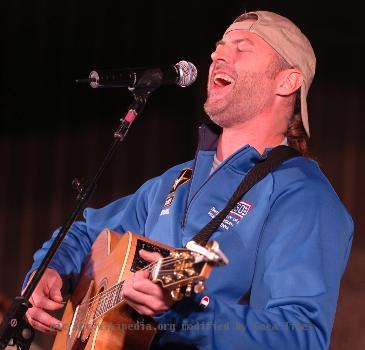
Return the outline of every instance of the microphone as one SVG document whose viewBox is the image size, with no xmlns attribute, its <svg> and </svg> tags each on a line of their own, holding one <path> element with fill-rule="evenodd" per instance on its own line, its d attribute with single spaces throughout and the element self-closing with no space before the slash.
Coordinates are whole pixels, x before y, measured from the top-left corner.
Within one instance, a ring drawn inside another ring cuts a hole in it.
<svg viewBox="0 0 365 350">
<path fill-rule="evenodd" d="M 130 89 L 140 88 L 152 91 L 163 85 L 171 85 L 176 84 L 182 87 L 190 86 L 197 79 L 197 69 L 191 62 L 183 61 L 183 60 L 172 66 L 161 68 L 129 68 L 110 70 L 100 70 L 91 72 L 88 79 L 77 79 L 76 83 L 90 83 L 91 88 L 103 88 L 126 87 Z"/>
</svg>

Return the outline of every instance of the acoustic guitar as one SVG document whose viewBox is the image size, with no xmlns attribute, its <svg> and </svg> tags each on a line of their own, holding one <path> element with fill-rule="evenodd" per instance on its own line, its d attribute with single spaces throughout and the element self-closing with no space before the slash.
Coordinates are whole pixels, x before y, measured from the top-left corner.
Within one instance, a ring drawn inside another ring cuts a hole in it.
<svg viewBox="0 0 365 350">
<path fill-rule="evenodd" d="M 193 292 L 198 293 L 204 290 L 203 281 L 209 277 L 212 267 L 225 264 L 229 261 L 220 250 L 217 241 L 209 242 L 205 248 L 193 242 L 188 243 L 187 248 L 178 249 L 167 246 L 130 232 L 120 235 L 105 228 L 100 234 L 94 243 L 82 269 L 80 280 L 75 290 L 66 306 L 62 321 L 64 325 L 63 329 L 58 331 L 52 350 L 79 350 L 84 349 L 107 350 L 119 350 L 148 349 L 160 326 L 151 319 L 140 315 L 126 304 L 121 295 L 124 280 L 140 269 L 147 269 L 151 280 L 169 291 L 173 300 L 179 300 Z M 162 258 L 150 265 L 140 257 L 138 253 L 142 249 L 160 253 Z"/>
</svg>

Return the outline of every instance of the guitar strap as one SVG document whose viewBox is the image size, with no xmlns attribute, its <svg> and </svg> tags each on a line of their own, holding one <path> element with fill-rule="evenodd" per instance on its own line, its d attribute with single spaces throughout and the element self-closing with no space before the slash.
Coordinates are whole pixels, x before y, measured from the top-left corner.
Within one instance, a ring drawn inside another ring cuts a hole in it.
<svg viewBox="0 0 365 350">
<path fill-rule="evenodd" d="M 248 172 L 235 191 L 229 200 L 225 208 L 222 210 L 207 224 L 191 239 L 201 245 L 205 245 L 207 243 L 211 236 L 217 229 L 229 213 L 236 205 L 240 200 L 254 185 L 260 181 L 284 162 L 294 157 L 302 156 L 297 150 L 285 145 L 279 145 L 270 151 L 267 158 L 258 163 Z"/>
</svg>

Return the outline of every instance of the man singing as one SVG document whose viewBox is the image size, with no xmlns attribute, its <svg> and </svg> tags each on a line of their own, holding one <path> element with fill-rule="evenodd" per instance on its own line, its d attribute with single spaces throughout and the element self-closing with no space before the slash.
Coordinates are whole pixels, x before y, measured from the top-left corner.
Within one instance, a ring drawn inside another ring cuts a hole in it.
<svg viewBox="0 0 365 350">
<path fill-rule="evenodd" d="M 315 71 L 315 56 L 309 41 L 289 19 L 270 12 L 258 11 L 243 14 L 232 23 L 218 42 L 212 56 L 207 89 L 208 95 L 204 108 L 215 126 L 202 126 L 196 158 L 167 170 L 164 174 L 148 181 L 134 194 L 120 199 L 100 209 L 86 208 L 83 221 L 73 225 L 30 300 L 33 306 L 27 313 L 28 320 L 38 330 L 49 331 L 51 325 L 60 322 L 45 311 L 62 307 L 61 280 L 80 274 L 82 264 L 98 234 L 106 227 L 120 233 L 131 231 L 173 247 L 182 247 L 224 207 L 243 178 L 255 164 L 264 160 L 277 145 L 287 145 L 298 150 L 302 155 L 286 161 L 247 192 L 239 202 L 241 212 L 232 211 L 211 238 L 217 241 L 229 261 L 228 265 L 214 269 L 202 292 L 174 303 L 164 288 L 150 280 L 147 271 L 139 271 L 125 282 L 121 293 L 128 304 L 140 314 L 152 317 L 162 325 L 175 325 L 162 328 L 153 341 L 152 349 L 245 349 L 249 350 L 288 349 L 328 349 L 341 279 L 349 256 L 353 232 L 352 220 L 316 162 L 308 158 L 307 141 L 309 137 L 309 124 L 306 99 Z M 36 254 L 30 273 L 37 268 L 50 245 L 51 239 Z M 153 253 L 141 251 L 141 256 L 150 262 L 156 258 Z M 181 176 L 185 176 L 178 186 L 172 187 Z"/>
</svg>

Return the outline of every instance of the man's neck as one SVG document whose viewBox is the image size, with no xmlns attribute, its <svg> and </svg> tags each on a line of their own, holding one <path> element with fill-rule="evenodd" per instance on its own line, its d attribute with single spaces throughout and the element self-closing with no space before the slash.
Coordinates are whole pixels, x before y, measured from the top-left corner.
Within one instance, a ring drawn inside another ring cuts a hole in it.
<svg viewBox="0 0 365 350">
<path fill-rule="evenodd" d="M 222 161 L 244 146 L 248 144 L 256 149 L 261 154 L 263 154 L 266 148 L 274 147 L 282 143 L 285 138 L 283 131 L 275 130 L 256 120 L 257 121 L 249 121 L 232 128 L 223 128 L 223 129 L 218 141 L 217 154 L 217 159 Z"/>
</svg>

